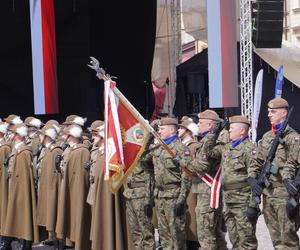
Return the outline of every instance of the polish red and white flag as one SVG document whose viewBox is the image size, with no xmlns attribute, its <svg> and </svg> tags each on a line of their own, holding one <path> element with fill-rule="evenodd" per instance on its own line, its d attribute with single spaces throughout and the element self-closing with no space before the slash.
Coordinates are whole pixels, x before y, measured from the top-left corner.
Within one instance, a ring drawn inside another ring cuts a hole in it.
<svg viewBox="0 0 300 250">
<path fill-rule="evenodd" d="M 58 103 L 57 77 L 56 52 L 55 18 L 54 11 L 54 0 L 30 0 L 30 13 L 31 35 L 32 57 L 33 82 L 34 98 L 34 114 L 51 114 L 59 112 Z"/>
<path fill-rule="evenodd" d="M 149 134 L 149 125 L 139 113 L 116 87 L 116 83 L 110 80 L 105 80 L 105 90 L 104 94 L 105 106 L 104 151 L 104 163 L 105 179 L 109 180 L 111 192 L 115 193 L 119 189 L 136 165 L 147 143 Z"/>
</svg>

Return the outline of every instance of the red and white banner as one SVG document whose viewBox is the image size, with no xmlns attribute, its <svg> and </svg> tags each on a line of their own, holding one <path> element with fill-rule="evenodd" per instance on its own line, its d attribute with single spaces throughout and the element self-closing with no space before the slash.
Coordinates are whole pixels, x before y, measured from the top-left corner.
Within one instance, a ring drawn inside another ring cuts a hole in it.
<svg viewBox="0 0 300 250">
<path fill-rule="evenodd" d="M 221 182 L 221 168 L 220 166 L 214 178 L 209 175 L 210 174 L 205 174 L 205 175 L 201 177 L 202 181 L 206 183 L 211 189 L 210 198 L 210 207 L 214 209 L 218 209 L 219 207 L 220 200 Z"/>
<path fill-rule="evenodd" d="M 105 179 L 110 181 L 110 187 L 112 192 L 114 193 L 118 190 L 137 163 L 141 155 L 144 151 L 145 145 L 148 139 L 149 134 L 147 129 L 145 120 L 119 91 L 116 87 L 116 83 L 108 79 L 105 83 L 105 134 L 104 138 L 105 144 L 105 165 Z"/>
<path fill-rule="evenodd" d="M 57 73 L 56 68 L 56 44 L 55 27 L 54 4 L 54 0 L 30 0 L 30 12 L 31 34 L 32 56 L 32 62 L 34 94 L 34 108 L 35 114 L 50 114 L 59 112 L 58 107 Z"/>
<path fill-rule="evenodd" d="M 236 21 L 237 23 L 236 10 L 237 1 L 228 0 L 209 0 L 207 3 L 207 28 L 209 49 L 208 50 L 209 87 L 209 105 L 211 108 L 230 107 L 239 107 L 238 94 L 238 87 L 239 83 L 238 78 L 237 42 Z"/>
</svg>

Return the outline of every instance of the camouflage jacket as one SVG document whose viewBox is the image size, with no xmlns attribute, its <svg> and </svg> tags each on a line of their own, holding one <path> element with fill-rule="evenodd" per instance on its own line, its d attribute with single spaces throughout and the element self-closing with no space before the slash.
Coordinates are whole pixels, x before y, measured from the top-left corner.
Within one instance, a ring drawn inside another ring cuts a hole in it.
<svg viewBox="0 0 300 250">
<path fill-rule="evenodd" d="M 158 198 L 162 197 L 171 198 L 177 198 L 177 203 L 185 203 L 190 187 L 190 182 L 188 177 L 184 171 L 183 171 L 181 166 L 187 166 L 190 162 L 192 160 L 191 155 L 189 150 L 183 143 L 177 140 L 168 145 L 173 152 L 180 158 L 180 166 L 177 166 L 174 164 L 172 156 L 161 146 L 157 145 L 150 149 L 147 154 L 145 154 L 141 161 L 146 161 L 152 160 L 154 167 L 154 174 L 155 186 L 154 195 Z"/>
<path fill-rule="evenodd" d="M 140 161 L 128 177 L 126 182 L 124 185 L 124 190 L 123 194 L 126 198 L 131 199 L 140 198 L 144 198 L 148 199 L 148 203 L 154 202 L 153 201 L 154 177 L 153 168 L 152 164 L 149 162 L 142 162 Z"/>
<path fill-rule="evenodd" d="M 296 169 L 295 170 L 295 175 L 297 174 L 296 172 L 299 171 L 300 167 L 300 136 L 298 133 L 298 135 L 294 137 L 294 141 L 290 147 L 288 158 L 287 162 L 285 166 L 288 168 Z"/>
<path fill-rule="evenodd" d="M 277 182 L 281 183 L 283 179 L 291 179 L 294 177 L 296 170 L 296 166 L 292 164 L 288 164 L 291 156 L 293 145 L 299 140 L 299 136 L 297 132 L 290 127 L 288 125 L 284 134 L 283 139 L 284 143 L 279 145 L 277 149 L 275 157 L 273 161 L 273 165 L 277 166 L 279 170 L 277 174 L 271 174 L 270 179 L 273 182 Z M 249 177 L 257 178 L 257 177 L 260 172 L 265 160 L 271 145 L 275 137 L 273 131 L 268 131 L 270 132 L 265 133 L 262 139 L 259 143 L 256 156 L 252 162 L 249 171 Z"/>
<path fill-rule="evenodd" d="M 195 193 L 199 193 L 203 191 L 202 188 L 206 184 L 202 181 L 200 177 L 206 173 L 214 177 L 218 169 L 219 165 L 219 160 L 213 159 L 208 157 L 210 151 L 216 144 L 216 139 L 217 139 L 215 134 L 209 134 L 200 140 L 199 145 L 195 158 L 187 167 L 194 175 L 193 179 L 192 180 L 192 192 Z M 201 164 L 204 160 L 206 164 Z"/>
<path fill-rule="evenodd" d="M 210 152 L 209 157 L 217 159 L 221 161 L 222 173 L 221 181 L 223 190 L 231 189 L 230 186 L 239 183 L 247 183 L 248 173 L 251 163 L 256 154 L 256 150 L 254 146 L 249 139 L 244 140 L 244 141 L 234 148 L 229 143 L 223 146 L 218 145 Z M 206 164 L 203 161 L 202 164 Z"/>
</svg>

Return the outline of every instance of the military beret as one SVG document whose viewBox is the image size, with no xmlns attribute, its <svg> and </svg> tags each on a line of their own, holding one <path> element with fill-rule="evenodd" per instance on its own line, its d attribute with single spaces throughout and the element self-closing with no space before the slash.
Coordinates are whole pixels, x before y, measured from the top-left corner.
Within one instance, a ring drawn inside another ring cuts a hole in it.
<svg viewBox="0 0 300 250">
<path fill-rule="evenodd" d="M 216 121 L 220 121 L 220 117 L 219 116 L 215 111 L 207 109 L 207 110 L 204 111 L 198 114 L 199 119 L 207 119 Z"/>
<path fill-rule="evenodd" d="M 275 98 L 271 100 L 268 103 L 268 107 L 271 109 L 288 108 L 289 108 L 289 104 L 288 104 L 287 100 L 286 100 L 282 98 Z"/>
<path fill-rule="evenodd" d="M 230 125 L 232 123 L 242 123 L 246 124 L 250 126 L 250 122 L 245 116 L 239 115 L 235 115 L 237 116 L 233 116 L 229 118 Z"/>
<path fill-rule="evenodd" d="M 162 119 L 161 117 L 160 124 L 158 125 L 162 126 L 167 125 L 175 125 L 177 126 L 178 124 L 177 119 L 169 117 L 163 117 Z"/>
</svg>

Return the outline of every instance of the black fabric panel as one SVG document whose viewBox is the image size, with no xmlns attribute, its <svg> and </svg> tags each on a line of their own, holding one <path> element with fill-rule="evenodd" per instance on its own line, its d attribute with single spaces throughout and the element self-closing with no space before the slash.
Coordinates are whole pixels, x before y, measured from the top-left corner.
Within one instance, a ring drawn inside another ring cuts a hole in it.
<svg viewBox="0 0 300 250">
<path fill-rule="evenodd" d="M 106 68 L 110 74 L 118 77 L 117 83 L 119 88 L 138 110 L 145 116 L 147 110 L 150 116 L 154 107 L 154 101 L 151 83 L 151 71 L 155 42 L 156 20 L 156 1 L 140 0 L 127 1 L 107 0 L 55 0 L 56 41 L 57 45 L 57 66 L 59 97 L 59 104 L 60 114 L 40 117 L 43 121 L 54 118 L 63 121 L 68 114 L 79 114 L 88 118 L 88 124 L 95 119 L 103 118 L 103 83 L 96 79 L 95 73 L 86 66 L 91 55 L 99 59 L 102 66 Z M 29 0 L 2 0 L 0 11 L 0 29 L 2 33 L 0 43 L 0 61 L 1 69 L 0 86 L 1 90 L 0 107 L 0 118 L 12 113 L 20 114 L 23 118 L 34 113 L 32 73 Z"/>
</svg>

